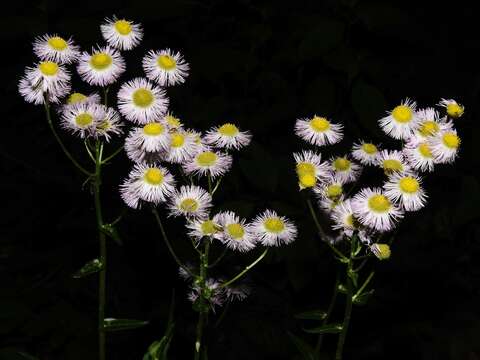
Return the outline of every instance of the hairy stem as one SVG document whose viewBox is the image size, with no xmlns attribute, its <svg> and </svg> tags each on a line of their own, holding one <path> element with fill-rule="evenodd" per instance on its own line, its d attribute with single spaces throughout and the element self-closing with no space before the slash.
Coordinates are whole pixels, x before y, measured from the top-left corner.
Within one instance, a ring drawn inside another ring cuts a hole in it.
<svg viewBox="0 0 480 360">
<path fill-rule="evenodd" d="M 265 257 L 268 251 L 267 247 L 262 254 L 253 262 L 249 265 L 244 268 L 245 269 L 228 281 L 221 284 L 220 287 L 221 288 L 225 287 L 233 283 L 237 280 L 241 278 L 243 276 Z"/>
<path fill-rule="evenodd" d="M 202 342 L 203 332 L 208 312 L 208 305 L 206 302 L 205 292 L 206 290 L 206 282 L 208 266 L 208 260 L 210 244 L 208 239 L 205 243 L 204 250 L 200 256 L 200 276 L 199 280 L 200 292 L 200 296 L 199 317 L 197 325 L 195 347 L 194 359 L 199 360 L 202 352 Z"/>
</svg>

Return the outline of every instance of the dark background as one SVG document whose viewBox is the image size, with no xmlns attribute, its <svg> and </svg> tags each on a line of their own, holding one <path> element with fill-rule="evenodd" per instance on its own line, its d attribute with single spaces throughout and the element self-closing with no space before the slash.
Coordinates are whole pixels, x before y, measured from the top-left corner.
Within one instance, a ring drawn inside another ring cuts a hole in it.
<svg viewBox="0 0 480 360">
<path fill-rule="evenodd" d="M 477 124 L 480 77 L 478 69 L 478 13 L 465 1 L 446 5 L 409 1 L 396 2 L 374 1 L 279 2 L 253 1 L 91 1 L 8 2 L 14 9 L 2 14 L 2 52 L 2 124 L 0 154 L 2 212 L 0 230 L 0 350 L 0 359 L 16 360 L 15 351 L 26 351 L 41 360 L 96 359 L 96 277 L 74 280 L 70 275 L 98 254 L 93 204 L 88 187 L 82 188 L 83 177 L 69 164 L 49 132 L 42 108 L 25 103 L 18 94 L 17 83 L 25 66 L 35 61 L 30 46 L 35 36 L 48 32 L 73 37 L 85 49 L 102 40 L 98 26 L 105 16 L 115 15 L 143 23 L 146 38 L 139 48 L 126 54 L 128 68 L 121 81 L 141 74 L 140 58 L 149 49 L 171 48 L 182 51 L 192 70 L 186 83 L 168 90 L 173 112 L 189 126 L 201 130 L 229 120 L 254 133 L 253 144 L 235 156 L 234 168 L 225 179 L 215 201 L 249 219 L 268 206 L 292 218 L 302 230 L 296 242 L 272 252 L 248 277 L 254 292 L 245 302 L 232 304 L 221 325 L 209 331 L 208 343 L 210 359 L 300 359 L 286 332 L 297 334 L 313 344 L 316 337 L 302 333 L 301 328 L 313 325 L 295 319 L 293 314 L 310 309 L 326 308 L 334 279 L 335 265 L 326 246 L 319 241 L 297 188 L 291 152 L 308 147 L 293 136 L 295 118 L 323 114 L 346 125 L 346 138 L 340 145 L 323 150 L 322 155 L 347 151 L 353 141 L 363 138 L 394 146 L 380 131 L 376 121 L 408 95 L 423 107 L 435 105 L 441 97 L 454 98 L 466 106 L 466 115 L 455 123 L 462 139 L 460 158 L 453 166 L 440 166 L 424 181 L 430 198 L 426 208 L 405 218 L 396 234 L 390 261 L 375 263 L 374 296 L 365 307 L 355 307 L 345 350 L 345 359 L 480 359 L 479 286 L 479 183 L 475 171 L 480 164 L 478 148 L 479 128 Z M 172 290 L 176 290 L 175 333 L 170 354 L 172 359 L 191 359 L 197 317 L 186 298 L 187 288 L 162 242 L 149 211 L 129 211 L 119 226 L 124 246 L 108 242 L 108 317 L 148 319 L 151 324 L 141 329 L 108 335 L 108 359 L 141 359 L 149 344 L 163 336 Z M 132 163 L 122 154 L 105 171 L 103 194 L 107 219 L 114 219 L 123 207 L 117 189 Z M 167 220 L 169 234 L 183 259 L 194 259 L 194 254 L 182 233 L 181 221 Z M 231 253 L 215 274 L 229 276 L 256 255 Z M 82 143 L 60 130 L 70 150 L 82 153 Z M 335 336 L 326 336 L 325 350 L 331 354 L 335 346 Z M 341 300 L 333 318 L 340 319 L 343 305 Z M 76 77 L 76 90 L 88 90 Z M 88 158 L 82 154 L 81 162 L 88 165 Z M 111 151 L 121 144 L 114 141 Z"/>
</svg>

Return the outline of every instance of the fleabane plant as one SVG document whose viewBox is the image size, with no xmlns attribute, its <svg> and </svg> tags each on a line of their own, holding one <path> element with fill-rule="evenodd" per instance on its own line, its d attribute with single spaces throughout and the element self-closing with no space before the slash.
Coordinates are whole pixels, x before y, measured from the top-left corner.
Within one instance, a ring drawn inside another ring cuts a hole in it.
<svg viewBox="0 0 480 360">
<path fill-rule="evenodd" d="M 361 271 L 370 259 L 387 260 L 391 255 L 392 232 L 404 217 L 425 207 L 427 203 L 427 192 L 423 184 L 423 177 L 434 170 L 437 165 L 453 163 L 458 154 L 461 141 L 453 122 L 464 114 L 464 107 L 453 100 L 442 99 L 437 106 L 445 107 L 446 113 L 443 117 L 439 111 L 431 107 L 420 109 L 414 101 L 406 98 L 377 122 L 386 135 L 398 141 L 398 147 L 389 149 L 382 148 L 380 144 L 363 139 L 354 143 L 349 153 L 343 153 L 323 160 L 320 148 L 338 143 L 343 139 L 343 126 L 326 117 L 315 115 L 309 118 L 300 118 L 295 122 L 295 134 L 311 145 L 310 149 L 294 153 L 299 189 L 305 196 L 309 211 L 315 223 L 320 237 L 331 249 L 335 257 L 344 269 L 344 274 L 338 274 L 331 301 L 327 311 L 315 317 L 323 321 L 321 326 L 308 331 L 320 334 L 316 347 L 312 351 L 312 356 L 319 356 L 324 333 L 338 333 L 336 359 L 342 359 L 345 340 L 353 304 L 364 304 L 373 293 L 374 289 L 367 289 L 374 272 L 363 278 Z M 330 318 L 339 291 L 347 295 L 343 321 L 333 323 Z M 384 178 L 374 184 L 364 184 L 360 176 L 367 171 L 376 172 Z M 330 225 L 331 231 L 325 231 L 324 227 Z"/>
</svg>

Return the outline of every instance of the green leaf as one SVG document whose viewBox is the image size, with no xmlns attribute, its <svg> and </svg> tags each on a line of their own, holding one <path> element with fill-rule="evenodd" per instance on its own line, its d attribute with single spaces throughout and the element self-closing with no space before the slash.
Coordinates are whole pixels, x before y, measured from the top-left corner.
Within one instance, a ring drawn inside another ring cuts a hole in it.
<svg viewBox="0 0 480 360">
<path fill-rule="evenodd" d="M 82 268 L 73 274 L 73 278 L 79 279 L 93 274 L 98 272 L 102 270 L 103 269 L 103 265 L 100 261 L 99 259 L 93 259 L 85 264 Z"/>
<path fill-rule="evenodd" d="M 107 331 L 119 331 L 133 329 L 145 326 L 149 323 L 148 321 L 128 319 L 122 319 L 106 318 L 108 319 L 104 319 L 104 329 Z"/>
<path fill-rule="evenodd" d="M 310 345 L 300 338 L 289 332 L 288 331 L 288 335 L 293 343 L 301 354 L 304 360 L 315 360 L 315 354 L 314 350 Z"/>
<path fill-rule="evenodd" d="M 325 311 L 319 310 L 311 310 L 313 311 L 308 311 L 297 314 L 294 317 L 298 319 L 315 320 L 322 320 L 326 318 L 327 314 Z"/>
<path fill-rule="evenodd" d="M 302 330 L 308 333 L 323 334 L 331 334 L 340 333 L 342 330 L 342 325 L 340 324 L 329 324 L 310 329 L 304 329 Z"/>
<path fill-rule="evenodd" d="M 347 273 L 348 277 L 352 280 L 353 285 L 356 287 L 358 286 L 358 273 L 352 270 Z"/>
<path fill-rule="evenodd" d="M 364 292 L 357 296 L 354 296 L 352 300 L 355 305 L 365 305 L 373 294 L 375 290 L 373 289 L 370 290 L 366 292 Z"/>
</svg>

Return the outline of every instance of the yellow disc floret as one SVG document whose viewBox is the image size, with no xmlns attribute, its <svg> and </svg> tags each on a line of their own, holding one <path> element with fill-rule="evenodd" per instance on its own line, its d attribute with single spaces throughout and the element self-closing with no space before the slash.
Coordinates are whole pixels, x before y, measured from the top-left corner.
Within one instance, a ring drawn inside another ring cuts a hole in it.
<svg viewBox="0 0 480 360">
<path fill-rule="evenodd" d="M 92 55 L 90 59 L 90 64 L 94 69 L 99 70 L 103 70 L 109 67 L 112 63 L 112 58 L 109 54 L 105 53 L 99 53 Z"/>
<path fill-rule="evenodd" d="M 67 49 L 68 45 L 68 44 L 63 38 L 56 36 L 55 37 L 51 37 L 48 41 L 48 45 L 55 50 L 60 51 Z"/>
<path fill-rule="evenodd" d="M 165 116 L 165 119 L 170 127 L 175 128 L 177 128 L 181 126 L 182 125 L 180 119 L 175 117 L 174 116 L 169 114 L 170 115 Z"/>
<path fill-rule="evenodd" d="M 387 244 L 374 244 L 372 247 L 372 251 L 378 259 L 383 260 L 390 258 L 391 254 L 391 250 L 389 245 Z"/>
<path fill-rule="evenodd" d="M 76 92 L 69 95 L 66 102 L 70 105 L 78 103 L 88 98 L 87 97 L 84 94 Z"/>
<path fill-rule="evenodd" d="M 317 180 L 314 174 L 308 173 L 306 173 L 299 176 L 299 181 L 300 187 L 301 189 L 305 188 L 309 188 L 315 186 Z"/>
<path fill-rule="evenodd" d="M 338 171 L 347 171 L 350 167 L 351 163 L 348 159 L 343 157 L 339 157 L 334 160 L 333 165 L 334 169 Z"/>
<path fill-rule="evenodd" d="M 422 136 L 427 137 L 435 134 L 439 129 L 440 128 L 437 122 L 433 121 L 425 121 L 421 126 L 418 131 Z"/>
<path fill-rule="evenodd" d="M 158 185 L 162 183 L 163 181 L 163 174 L 160 169 L 156 168 L 149 168 L 145 173 L 144 177 L 147 183 L 151 184 L 152 185 Z"/>
<path fill-rule="evenodd" d="M 240 224 L 238 223 L 235 223 L 227 225 L 226 229 L 228 233 L 233 239 L 237 240 L 241 240 L 245 233 L 244 227 Z"/>
<path fill-rule="evenodd" d="M 180 204 L 180 207 L 183 211 L 188 212 L 195 212 L 198 208 L 198 203 L 195 199 L 191 198 L 187 198 L 183 200 L 182 200 Z"/>
<path fill-rule="evenodd" d="M 147 124 L 143 127 L 143 131 L 146 135 L 155 136 L 162 134 L 164 131 L 164 127 L 161 123 L 157 123 L 156 122 Z"/>
<path fill-rule="evenodd" d="M 407 123 L 411 121 L 413 117 L 413 110 L 408 106 L 404 105 L 400 105 L 396 107 L 395 107 L 392 112 L 392 116 L 397 122 L 402 123 Z"/>
<path fill-rule="evenodd" d="M 185 141 L 185 136 L 179 133 L 174 133 L 172 134 L 171 135 L 171 141 L 170 145 L 175 148 L 182 147 Z"/>
<path fill-rule="evenodd" d="M 451 149 L 457 149 L 460 144 L 460 139 L 455 133 L 451 132 L 448 132 L 443 135 L 442 140 L 445 146 Z"/>
<path fill-rule="evenodd" d="M 217 156 L 214 152 L 208 151 L 206 151 L 199 154 L 196 159 L 198 164 L 201 166 L 206 167 L 211 166 L 215 164 L 217 160 Z"/>
<path fill-rule="evenodd" d="M 315 174 L 315 166 L 311 163 L 305 162 L 301 162 L 296 165 L 296 171 L 299 176 L 306 174 Z"/>
<path fill-rule="evenodd" d="M 86 127 L 93 123 L 93 117 L 91 114 L 87 113 L 81 113 L 75 117 L 75 122 L 77 126 L 82 127 Z"/>
<path fill-rule="evenodd" d="M 379 194 L 375 195 L 373 195 L 368 201 L 368 206 L 371 210 L 375 212 L 382 213 L 386 212 L 391 208 L 391 204 L 389 200 L 386 196 Z"/>
<path fill-rule="evenodd" d="M 400 178 L 399 184 L 400 190 L 405 193 L 412 194 L 416 193 L 419 189 L 419 184 L 418 182 L 415 178 L 408 176 L 401 179 Z"/>
<path fill-rule="evenodd" d="M 421 143 L 418 147 L 418 150 L 423 157 L 428 158 L 432 158 L 433 156 L 431 152 L 431 150 L 428 144 L 424 142 L 425 143 Z"/>
<path fill-rule="evenodd" d="M 174 58 L 168 55 L 164 54 L 162 55 L 160 55 L 157 60 L 157 63 L 160 68 L 164 70 L 171 70 L 176 68 L 176 62 Z"/>
<path fill-rule="evenodd" d="M 154 101 L 154 97 L 151 91 L 147 89 L 143 88 L 142 88 L 135 90 L 132 96 L 133 102 L 136 106 L 143 108 L 149 107 L 153 102 Z"/>
<path fill-rule="evenodd" d="M 214 234 L 220 230 L 220 227 L 211 220 L 207 220 L 201 223 L 201 230 L 203 234 L 208 235 Z"/>
<path fill-rule="evenodd" d="M 267 231 L 275 233 L 279 233 L 284 230 L 285 226 L 284 222 L 279 218 L 277 217 L 271 217 L 273 218 L 268 218 L 264 221 L 264 225 Z"/>
<path fill-rule="evenodd" d="M 117 32 L 122 35 L 127 35 L 131 33 L 132 29 L 130 22 L 126 20 L 122 19 L 123 20 L 119 20 L 114 23 L 114 26 Z"/>
<path fill-rule="evenodd" d="M 53 76 L 57 74 L 58 70 L 58 65 L 54 62 L 50 61 L 40 62 L 39 68 L 42 74 L 48 76 Z"/>
<path fill-rule="evenodd" d="M 454 118 L 458 118 L 462 116 L 464 112 L 464 107 L 455 102 L 451 102 L 453 103 L 449 103 L 446 107 L 447 113 L 450 117 Z"/>
<path fill-rule="evenodd" d="M 364 143 L 362 146 L 362 150 L 367 154 L 371 155 L 377 153 L 378 149 L 377 148 L 374 144 L 368 143 Z"/>
<path fill-rule="evenodd" d="M 310 122 L 310 125 L 313 130 L 317 132 L 323 132 L 327 131 L 330 127 L 330 123 L 326 118 L 322 117 L 314 116 Z"/>
<path fill-rule="evenodd" d="M 332 185 L 328 185 L 326 189 L 326 194 L 329 199 L 333 200 L 338 198 L 342 195 L 343 191 L 343 189 L 341 185 L 335 184 L 330 184 Z"/>
<path fill-rule="evenodd" d="M 218 128 L 218 132 L 222 135 L 228 136 L 232 137 L 238 134 L 239 130 L 235 125 L 230 123 L 226 123 Z"/>
<path fill-rule="evenodd" d="M 401 162 L 399 160 L 393 159 L 388 159 L 383 161 L 383 168 L 385 172 L 403 171 L 403 166 Z"/>
</svg>

